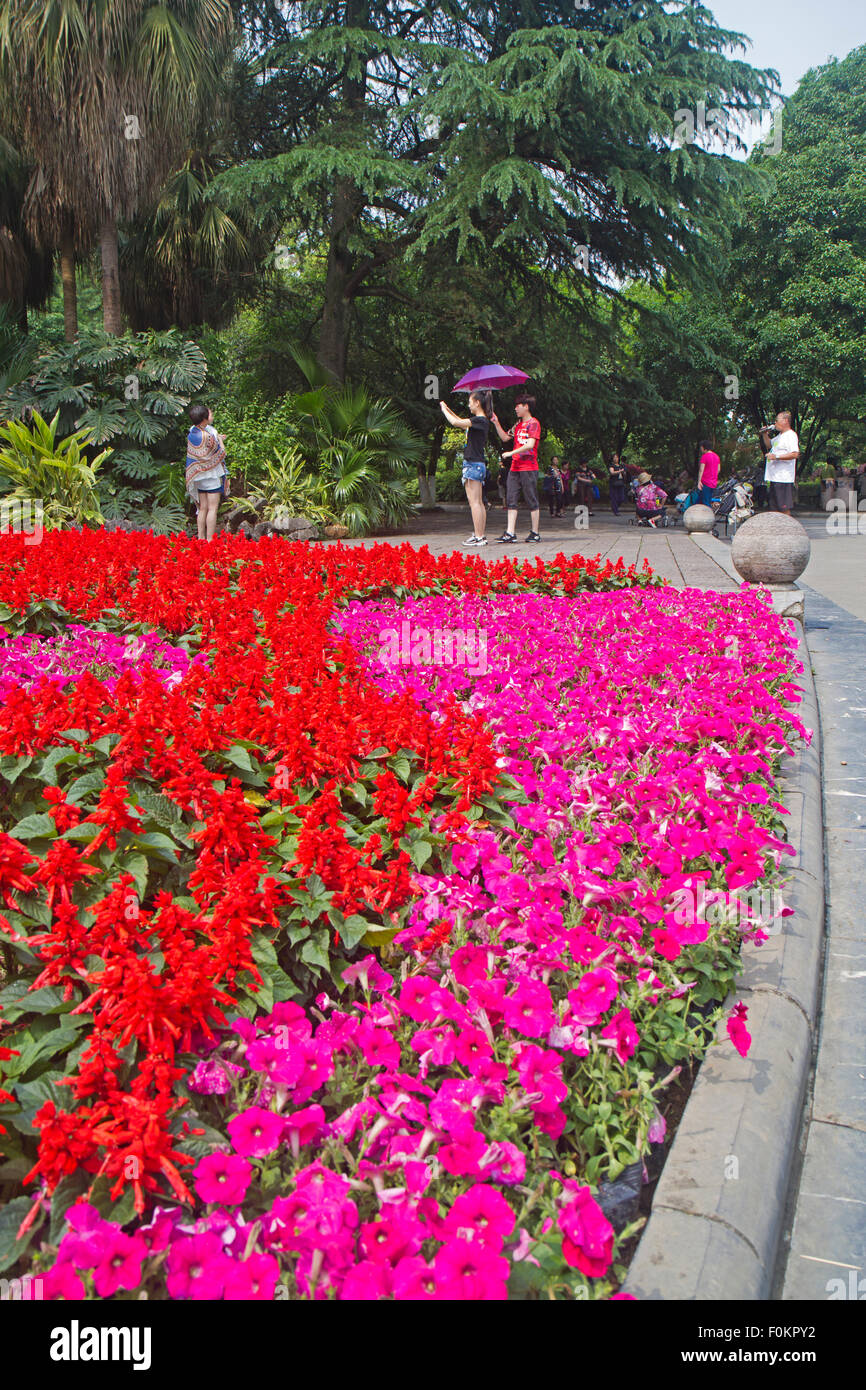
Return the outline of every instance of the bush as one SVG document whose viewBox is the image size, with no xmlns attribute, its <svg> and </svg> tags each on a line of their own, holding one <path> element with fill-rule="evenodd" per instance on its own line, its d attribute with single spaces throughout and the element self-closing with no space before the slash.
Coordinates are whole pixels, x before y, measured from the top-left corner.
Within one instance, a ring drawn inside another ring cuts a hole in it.
<svg viewBox="0 0 866 1390">
<path fill-rule="evenodd" d="M 43 347 L 28 376 L 0 380 L 0 414 L 15 420 L 26 416 L 33 410 L 57 416 L 59 433 L 87 430 L 89 445 L 113 444 L 110 467 L 104 471 L 98 488 L 103 514 L 107 520 L 131 520 L 147 526 L 155 521 L 159 529 L 176 529 L 184 523 L 182 507 L 185 427 L 182 418 L 193 395 L 201 391 L 207 376 L 207 364 L 201 349 L 176 330 L 160 333 L 144 333 L 113 336 L 100 332 L 84 334 L 74 342 Z M 169 458 L 180 482 L 180 496 L 163 471 Z"/>
<path fill-rule="evenodd" d="M 6 501 L 9 497 L 41 505 L 41 525 L 49 530 L 64 526 L 98 523 L 103 520 L 97 490 L 97 473 L 112 451 L 106 449 L 88 461 L 83 451 L 93 442 L 89 430 L 84 428 L 63 439 L 58 439 L 59 411 L 49 423 L 35 410 L 29 425 L 13 420 L 0 428 L 0 461 L 0 485 L 7 483 Z"/>
</svg>

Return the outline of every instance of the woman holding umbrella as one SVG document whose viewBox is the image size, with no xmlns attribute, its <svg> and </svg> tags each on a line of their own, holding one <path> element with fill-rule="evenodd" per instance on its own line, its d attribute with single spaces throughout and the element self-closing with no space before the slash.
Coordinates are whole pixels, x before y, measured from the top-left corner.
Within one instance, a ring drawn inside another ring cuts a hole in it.
<svg viewBox="0 0 866 1390">
<path fill-rule="evenodd" d="M 464 453 L 462 479 L 464 484 L 472 516 L 474 532 L 463 544 L 473 546 L 484 546 L 488 544 L 485 534 L 487 514 L 483 498 L 483 486 L 487 473 L 485 451 L 492 412 L 492 400 L 490 391 L 477 389 L 469 394 L 470 419 L 459 418 L 444 402 L 440 402 L 442 412 L 452 427 L 468 431 Z"/>
</svg>

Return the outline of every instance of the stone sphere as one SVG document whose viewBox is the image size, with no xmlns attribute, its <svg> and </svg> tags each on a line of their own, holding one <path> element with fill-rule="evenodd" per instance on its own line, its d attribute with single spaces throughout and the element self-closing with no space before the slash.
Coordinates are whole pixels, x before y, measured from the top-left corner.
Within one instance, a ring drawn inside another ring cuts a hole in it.
<svg viewBox="0 0 866 1390">
<path fill-rule="evenodd" d="M 697 503 L 688 507 L 684 513 L 683 519 L 685 528 L 688 533 L 711 533 L 716 520 L 715 514 L 711 507 Z"/>
<path fill-rule="evenodd" d="M 802 524 L 792 517 L 776 511 L 753 516 L 738 528 L 732 543 L 731 558 L 733 565 L 744 580 L 750 583 L 773 585 L 790 585 L 803 573 L 810 559 L 810 540 Z"/>
</svg>

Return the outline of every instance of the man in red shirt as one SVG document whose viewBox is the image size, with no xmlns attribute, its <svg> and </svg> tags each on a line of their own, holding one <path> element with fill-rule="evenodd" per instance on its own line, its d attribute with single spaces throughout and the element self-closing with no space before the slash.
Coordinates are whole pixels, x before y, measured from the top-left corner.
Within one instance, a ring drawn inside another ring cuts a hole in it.
<svg viewBox="0 0 866 1390">
<path fill-rule="evenodd" d="M 517 543 L 516 526 L 521 494 L 530 511 L 531 530 L 526 539 L 528 543 L 537 543 L 542 539 L 539 533 L 540 513 L 538 494 L 538 446 L 540 439 L 540 424 L 533 414 L 536 404 L 534 396 L 523 395 L 517 398 L 515 405 L 517 423 L 506 433 L 494 412 L 492 421 L 501 440 L 506 443 L 513 439 L 515 447 L 512 451 L 502 454 L 502 458 L 511 460 L 506 486 L 506 500 L 508 508 L 507 529 L 498 539 L 501 543 Z"/>
<path fill-rule="evenodd" d="M 700 493 L 700 503 L 711 507 L 713 493 L 718 484 L 720 465 L 720 459 L 717 453 L 712 450 L 711 440 L 701 440 L 700 445 L 701 455 L 699 461 L 699 468 L 697 486 Z"/>
</svg>

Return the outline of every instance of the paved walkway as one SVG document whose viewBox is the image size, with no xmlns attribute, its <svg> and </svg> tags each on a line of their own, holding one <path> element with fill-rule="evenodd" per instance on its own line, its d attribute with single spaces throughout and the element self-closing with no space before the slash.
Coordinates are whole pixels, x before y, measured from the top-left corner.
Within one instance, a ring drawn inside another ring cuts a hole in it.
<svg viewBox="0 0 866 1390">
<path fill-rule="evenodd" d="M 709 537 L 696 544 L 681 527 L 657 531 L 630 525 L 628 513 L 615 518 L 605 509 L 590 518 L 588 530 L 575 530 L 569 517 L 553 521 L 541 515 L 542 543 L 505 546 L 493 541 L 479 552 L 488 561 L 504 553 L 520 559 L 575 553 L 642 566 L 646 559 L 655 571 L 675 586 L 728 591 L 741 583 L 729 560 L 730 540 Z M 850 528 L 859 518 L 843 516 L 828 521 L 827 517 L 816 513 L 799 516 L 812 541 L 811 560 L 801 582 L 810 590 L 821 594 L 852 616 L 866 622 L 866 512 L 861 519 L 865 534 L 850 534 Z M 408 543 L 418 547 L 426 546 L 436 555 L 458 550 L 471 529 L 468 506 L 448 503 L 441 511 L 423 514 L 399 532 L 380 540 L 390 544 Z M 496 506 L 489 511 L 488 537 L 496 537 L 504 523 L 504 511 Z M 343 542 L 352 545 L 371 544 L 364 540 Z M 517 534 L 524 536 L 526 528 L 524 524 Z"/>
<path fill-rule="evenodd" d="M 802 1169 L 787 1236 L 790 1245 L 780 1296 L 786 1300 L 866 1299 L 866 922 L 863 857 L 866 844 L 866 624 L 850 610 L 863 607 L 863 581 L 858 592 L 845 591 L 846 609 L 811 588 L 806 591 L 806 629 L 815 677 L 822 724 L 827 923 L 823 1002 Z M 832 573 L 827 581 L 819 568 L 823 584 L 834 589 L 842 581 Z"/>
</svg>

